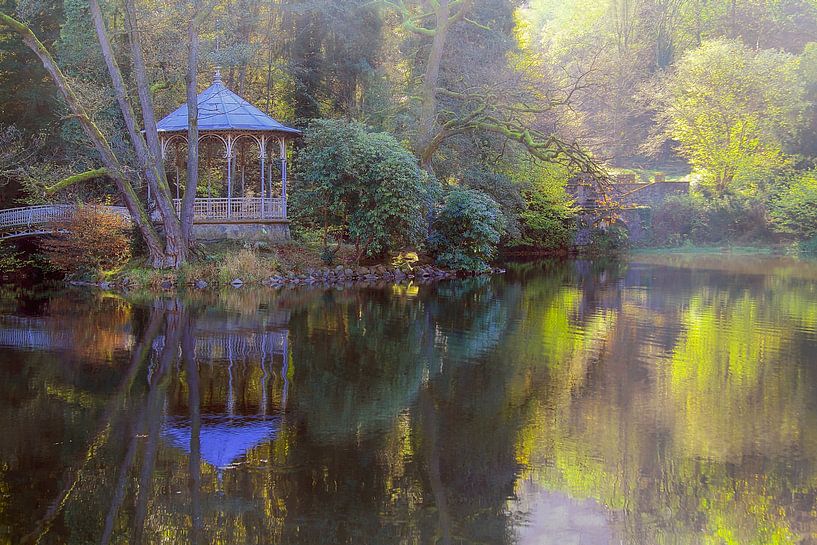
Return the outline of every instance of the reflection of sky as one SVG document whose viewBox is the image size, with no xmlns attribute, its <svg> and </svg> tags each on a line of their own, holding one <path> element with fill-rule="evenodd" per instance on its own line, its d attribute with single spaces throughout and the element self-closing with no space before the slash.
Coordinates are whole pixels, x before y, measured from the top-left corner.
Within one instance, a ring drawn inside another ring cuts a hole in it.
<svg viewBox="0 0 817 545">
<path fill-rule="evenodd" d="M 608 521 L 607 513 L 602 505 L 592 500 L 576 500 L 565 494 L 546 490 L 531 480 L 525 480 L 518 483 L 516 489 L 517 500 L 509 504 L 510 516 L 514 523 L 515 545 L 608 545 L 613 543 L 613 533 Z"/>
<path fill-rule="evenodd" d="M 281 419 L 277 417 L 271 418 L 227 418 L 214 420 L 208 419 L 202 423 L 200 431 L 200 446 L 201 458 L 210 465 L 220 470 L 226 469 L 256 447 L 275 438 L 280 431 Z M 168 420 L 163 427 L 162 435 L 174 446 L 190 455 L 191 424 L 189 419 L 174 418 Z"/>
</svg>

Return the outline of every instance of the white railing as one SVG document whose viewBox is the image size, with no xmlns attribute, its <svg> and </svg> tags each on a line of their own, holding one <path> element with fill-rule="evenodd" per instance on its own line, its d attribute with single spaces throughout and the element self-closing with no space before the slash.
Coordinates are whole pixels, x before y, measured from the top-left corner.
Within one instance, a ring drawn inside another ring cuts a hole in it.
<svg viewBox="0 0 817 545">
<path fill-rule="evenodd" d="M 10 238 L 28 233 L 36 234 L 49 232 L 51 228 L 47 225 L 69 220 L 78 206 L 67 204 L 51 204 L 0 210 L 0 238 Z M 131 216 L 125 207 L 116 206 L 103 206 L 106 212 L 118 214 L 129 220 Z M 44 231 L 41 226 L 47 226 Z"/>
<path fill-rule="evenodd" d="M 75 205 L 41 205 L 39 206 L 24 207 L 0 210 L 0 228 L 27 226 L 37 225 L 57 221 L 69 219 L 75 209 Z"/>
<path fill-rule="evenodd" d="M 198 198 L 194 200 L 193 216 L 194 222 L 202 220 L 229 220 L 233 221 L 244 220 L 271 219 L 285 219 L 283 198 L 247 198 Z M 181 199 L 174 199 L 174 203 L 177 214 L 181 214 Z"/>
<path fill-rule="evenodd" d="M 222 221 L 269 220 L 286 219 L 284 200 L 279 198 L 235 198 L 199 198 L 194 201 L 194 222 L 211 221 Z M 51 204 L 0 210 L 0 239 L 37 234 L 45 234 L 54 230 L 52 224 L 69 220 L 76 209 L 78 205 L 66 204 Z M 129 220 L 130 216 L 127 208 L 119 206 L 104 206 L 107 212 L 119 214 Z M 175 199 L 174 203 L 177 214 L 180 214 L 181 200 Z M 153 211 L 153 219 L 159 221 L 158 212 Z"/>
</svg>

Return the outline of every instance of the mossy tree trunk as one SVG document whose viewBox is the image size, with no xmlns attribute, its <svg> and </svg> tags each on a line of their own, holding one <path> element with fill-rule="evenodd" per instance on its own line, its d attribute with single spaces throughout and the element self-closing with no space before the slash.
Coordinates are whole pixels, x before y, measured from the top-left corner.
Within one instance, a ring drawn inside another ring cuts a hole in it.
<svg viewBox="0 0 817 545">
<path fill-rule="evenodd" d="M 162 163 L 161 146 L 159 139 L 156 120 L 144 58 L 143 50 L 136 12 L 133 0 L 125 0 L 125 20 L 129 41 L 138 98 L 140 104 L 148 153 L 146 159 L 147 170 L 151 171 L 147 180 L 154 180 L 156 205 L 163 219 L 166 241 L 166 254 L 169 260 L 168 266 L 179 266 L 187 260 L 189 242 L 184 234 L 173 204 L 171 192 Z"/>
<path fill-rule="evenodd" d="M 0 11 L 0 22 L 18 34 L 25 45 L 35 53 L 52 79 L 65 100 L 68 106 L 99 154 L 109 176 L 113 179 L 123 201 L 146 244 L 152 264 L 157 267 L 166 266 L 168 261 L 162 240 L 152 223 L 127 174 L 124 166 L 115 155 L 106 137 L 94 122 L 50 53 L 44 45 L 27 25 Z"/>
<path fill-rule="evenodd" d="M 188 240 L 192 240 L 193 211 L 198 182 L 199 157 L 198 142 L 199 137 L 198 124 L 197 85 L 199 42 L 199 31 L 200 17 L 204 14 L 200 10 L 200 0 L 192 0 L 192 12 L 189 17 L 188 24 L 188 62 L 186 76 L 186 97 L 188 108 L 188 127 L 187 180 L 181 206 L 181 226 L 183 234 Z"/>
</svg>

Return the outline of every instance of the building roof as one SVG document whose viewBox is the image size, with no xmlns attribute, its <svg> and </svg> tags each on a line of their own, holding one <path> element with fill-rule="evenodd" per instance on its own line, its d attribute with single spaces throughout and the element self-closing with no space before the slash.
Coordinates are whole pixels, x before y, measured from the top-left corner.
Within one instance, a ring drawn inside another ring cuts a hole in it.
<svg viewBox="0 0 817 545">
<path fill-rule="evenodd" d="M 200 132 L 211 131 L 265 131 L 298 135 L 301 131 L 281 124 L 233 92 L 224 85 L 220 76 L 220 72 L 216 70 L 213 84 L 198 95 L 198 127 Z M 188 108 L 186 102 L 157 123 L 158 132 L 171 132 L 188 131 Z"/>
</svg>

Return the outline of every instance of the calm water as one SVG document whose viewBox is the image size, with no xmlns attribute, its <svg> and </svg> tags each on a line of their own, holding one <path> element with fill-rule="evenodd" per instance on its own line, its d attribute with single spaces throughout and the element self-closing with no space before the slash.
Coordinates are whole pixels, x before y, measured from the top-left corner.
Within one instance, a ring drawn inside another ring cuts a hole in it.
<svg viewBox="0 0 817 545">
<path fill-rule="evenodd" d="M 817 265 L 756 258 L 635 258 L 627 264 L 537 263 L 513 266 L 506 276 L 429 285 L 346 290 L 227 291 L 221 294 L 157 300 L 75 292 L 33 294 L 0 289 L 0 543 L 401 544 L 817 544 Z"/>
</svg>

